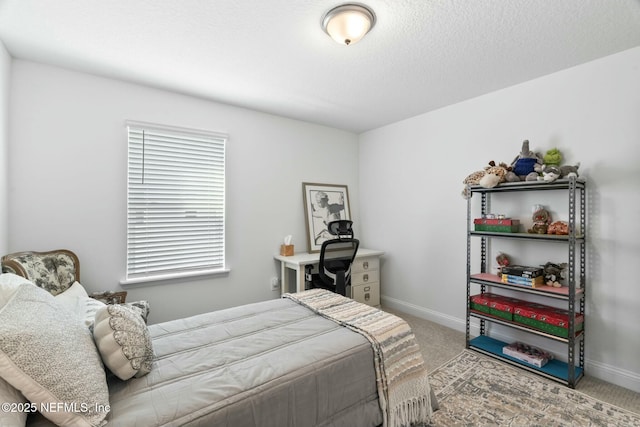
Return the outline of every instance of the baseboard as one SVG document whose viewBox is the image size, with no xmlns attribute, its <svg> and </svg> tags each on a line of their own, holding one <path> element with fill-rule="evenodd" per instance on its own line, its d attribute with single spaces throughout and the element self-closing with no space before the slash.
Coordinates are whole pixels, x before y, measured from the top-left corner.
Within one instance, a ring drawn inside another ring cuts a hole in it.
<svg viewBox="0 0 640 427">
<path fill-rule="evenodd" d="M 466 327 L 466 323 L 464 319 L 461 319 L 419 306 L 403 301 L 382 295 L 381 296 L 381 303 L 383 307 L 387 307 L 418 317 L 431 321 L 458 331 L 465 332 Z"/>
<path fill-rule="evenodd" d="M 381 297 L 382 306 L 428 320 L 461 332 L 465 332 L 466 326 L 465 320 L 432 310 L 407 302 L 383 295 Z M 589 359 L 585 359 L 585 371 L 588 375 L 631 390 L 640 393 L 640 374 L 622 369 L 597 361 Z M 471 335 L 477 335 L 479 332 L 477 326 L 472 325 Z M 511 338 L 507 336 L 497 336 L 495 337 L 508 342 Z"/>
<path fill-rule="evenodd" d="M 588 375 L 614 384 L 636 392 L 640 393 L 640 375 L 637 373 L 622 369 L 596 361 L 587 359 L 585 362 L 585 369 Z"/>
</svg>

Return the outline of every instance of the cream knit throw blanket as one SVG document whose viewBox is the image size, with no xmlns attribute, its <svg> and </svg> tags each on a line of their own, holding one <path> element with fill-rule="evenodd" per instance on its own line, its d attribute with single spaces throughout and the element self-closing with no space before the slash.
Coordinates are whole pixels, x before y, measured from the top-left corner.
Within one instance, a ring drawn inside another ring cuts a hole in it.
<svg viewBox="0 0 640 427">
<path fill-rule="evenodd" d="M 375 308 L 323 289 L 314 289 L 293 294 L 284 294 L 283 297 L 291 299 L 321 315 L 363 335 L 371 342 L 373 348 L 379 400 L 383 415 L 383 427 L 407 426 L 430 422 L 432 411 L 431 392 L 427 373 L 420 349 L 409 326 L 403 319 Z"/>
</svg>

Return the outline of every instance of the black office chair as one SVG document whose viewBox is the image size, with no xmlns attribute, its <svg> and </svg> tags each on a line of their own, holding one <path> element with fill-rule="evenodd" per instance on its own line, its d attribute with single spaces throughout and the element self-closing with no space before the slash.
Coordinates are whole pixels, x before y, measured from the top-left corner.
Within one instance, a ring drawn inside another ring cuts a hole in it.
<svg viewBox="0 0 640 427">
<path fill-rule="evenodd" d="M 359 246 L 359 240 L 353 237 L 352 226 L 353 222 L 348 220 L 338 220 L 330 222 L 327 226 L 328 232 L 333 235 L 338 236 L 334 239 L 330 239 L 323 242 L 321 249 L 317 275 L 311 275 L 310 269 L 307 272 L 307 282 L 310 288 L 323 288 L 345 296 L 350 295 L 347 291 L 351 281 L 351 267 Z"/>
</svg>

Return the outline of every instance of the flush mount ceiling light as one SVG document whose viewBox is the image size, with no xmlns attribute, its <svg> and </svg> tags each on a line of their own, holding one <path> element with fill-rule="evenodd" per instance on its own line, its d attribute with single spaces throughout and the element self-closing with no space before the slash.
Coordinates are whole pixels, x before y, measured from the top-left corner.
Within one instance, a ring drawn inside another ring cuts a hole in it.
<svg viewBox="0 0 640 427">
<path fill-rule="evenodd" d="M 366 6 L 359 4 L 344 4 L 329 10 L 322 19 L 322 27 L 325 32 L 337 42 L 341 44 L 348 45 L 356 43 L 366 34 L 372 29 L 376 21 L 375 13 Z"/>
</svg>

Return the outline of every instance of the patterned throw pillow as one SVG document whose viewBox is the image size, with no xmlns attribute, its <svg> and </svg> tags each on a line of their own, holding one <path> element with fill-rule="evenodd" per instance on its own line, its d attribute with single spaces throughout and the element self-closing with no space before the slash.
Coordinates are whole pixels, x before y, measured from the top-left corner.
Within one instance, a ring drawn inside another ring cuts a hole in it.
<svg viewBox="0 0 640 427">
<path fill-rule="evenodd" d="M 109 398 L 105 372 L 90 332 L 71 311 L 66 309 L 48 292 L 29 283 L 21 284 L 13 296 L 0 311 L 0 323 L 2 330 L 0 337 L 0 376 L 19 391 L 40 410 L 44 416 L 59 425 L 90 426 L 101 426 L 106 423 L 105 418 L 109 410 Z"/>
<path fill-rule="evenodd" d="M 134 376 L 139 377 L 146 375 L 150 372 L 153 360 L 153 351 L 151 339 L 147 326 L 139 313 L 124 305 L 107 305 L 99 310 L 96 314 L 93 333 L 95 342 L 102 357 L 104 363 L 119 379 L 126 380 Z"/>
<path fill-rule="evenodd" d="M 123 305 L 128 307 L 139 314 L 143 319 L 146 324 L 148 320 L 148 316 L 150 312 L 150 306 L 147 300 L 141 300 L 140 301 L 136 301 L 128 303 L 124 303 Z"/>
</svg>

